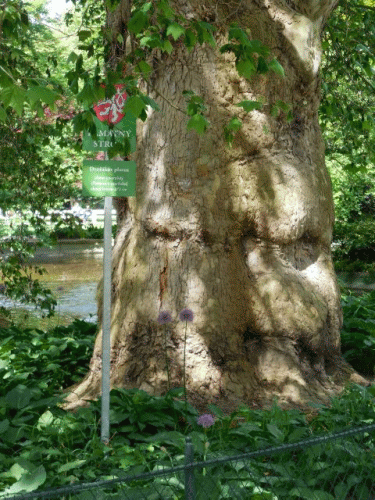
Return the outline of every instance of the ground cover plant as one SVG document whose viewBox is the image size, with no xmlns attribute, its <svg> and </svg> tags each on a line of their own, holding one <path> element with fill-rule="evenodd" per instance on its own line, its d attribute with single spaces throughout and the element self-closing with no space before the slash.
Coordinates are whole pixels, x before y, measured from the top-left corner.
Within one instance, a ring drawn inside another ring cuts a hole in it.
<svg viewBox="0 0 375 500">
<path fill-rule="evenodd" d="M 312 407 L 311 412 L 295 410 L 283 411 L 275 404 L 271 409 L 251 409 L 244 406 L 230 415 L 225 415 L 212 404 L 210 414 L 202 415 L 183 399 L 183 389 L 171 389 L 165 397 L 154 397 L 140 390 L 112 390 L 111 395 L 111 438 L 108 444 L 100 442 L 100 400 L 71 414 L 61 408 L 63 389 L 77 382 L 87 370 L 96 330 L 96 325 L 77 320 L 68 327 L 59 327 L 47 332 L 13 327 L 0 329 L 0 376 L 3 381 L 0 396 L 0 496 L 33 490 L 135 474 L 183 464 L 186 435 L 191 437 L 196 461 L 243 453 L 294 442 L 317 435 L 375 422 L 374 387 L 351 386 L 328 407 Z M 241 498 L 272 500 L 288 498 L 328 500 L 347 497 L 362 500 L 372 491 L 375 474 L 375 432 L 342 441 L 336 441 L 322 447 L 314 446 L 306 450 L 286 451 L 271 457 L 258 457 L 249 462 L 229 462 L 195 470 L 198 498 L 233 498 L 235 493 Z M 121 486 L 129 498 L 184 499 L 184 481 L 182 472 L 170 477 L 128 483 Z M 352 314 L 355 300 L 343 296 L 345 314 Z M 364 306 L 362 314 L 373 315 L 373 308 Z M 372 303 L 375 297 L 371 294 L 364 302 Z"/>
</svg>

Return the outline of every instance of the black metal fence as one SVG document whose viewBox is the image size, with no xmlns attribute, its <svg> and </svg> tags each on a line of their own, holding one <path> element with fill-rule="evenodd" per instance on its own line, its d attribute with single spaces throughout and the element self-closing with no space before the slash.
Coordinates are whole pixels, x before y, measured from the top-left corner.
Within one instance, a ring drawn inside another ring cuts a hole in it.
<svg viewBox="0 0 375 500">
<path fill-rule="evenodd" d="M 5 500 L 22 500 L 62 498 L 69 500 L 100 500 L 109 499 L 140 500 L 218 500 L 224 499 L 239 500 L 375 500 L 375 424 L 363 427 L 353 428 L 336 433 L 311 438 L 291 444 L 285 444 L 239 455 L 225 456 L 210 456 L 206 461 L 194 462 L 194 450 L 190 436 L 186 438 L 184 465 L 170 468 L 156 468 L 151 472 L 88 483 L 75 484 L 64 487 L 9 496 L 0 493 L 0 498 Z"/>
</svg>

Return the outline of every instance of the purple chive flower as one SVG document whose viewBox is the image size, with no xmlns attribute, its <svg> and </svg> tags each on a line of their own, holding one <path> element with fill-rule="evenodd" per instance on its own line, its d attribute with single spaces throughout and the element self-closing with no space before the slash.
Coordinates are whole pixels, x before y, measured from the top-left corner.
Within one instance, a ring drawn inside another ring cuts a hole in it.
<svg viewBox="0 0 375 500">
<path fill-rule="evenodd" d="M 189 321 L 189 322 L 193 321 L 193 316 L 194 318 L 193 312 L 189 309 L 185 308 L 187 309 L 184 309 L 180 312 L 179 317 L 181 321 Z"/>
<path fill-rule="evenodd" d="M 159 324 L 165 324 L 172 321 L 172 319 L 170 313 L 167 311 L 161 311 L 159 315 L 157 320 Z"/>
<path fill-rule="evenodd" d="M 200 416 L 197 421 L 198 423 L 198 425 L 200 425 L 205 428 L 207 428 L 215 424 L 215 418 L 210 414 L 204 414 Z"/>
</svg>

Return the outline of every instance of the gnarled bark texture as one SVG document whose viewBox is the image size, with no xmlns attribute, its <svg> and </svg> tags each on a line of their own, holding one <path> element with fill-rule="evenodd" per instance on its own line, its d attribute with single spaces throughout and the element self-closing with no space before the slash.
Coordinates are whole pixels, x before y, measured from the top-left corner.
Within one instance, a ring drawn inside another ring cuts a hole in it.
<svg viewBox="0 0 375 500">
<path fill-rule="evenodd" d="M 339 293 L 330 251 L 334 213 L 330 179 L 325 166 L 323 143 L 317 117 L 320 83 L 321 31 L 337 0 L 245 0 L 241 1 L 175 0 L 174 7 L 186 17 L 214 21 L 223 29 L 233 22 L 249 30 L 251 37 L 268 45 L 285 69 L 285 79 L 270 73 L 250 81 L 238 76 L 232 54 L 221 55 L 209 46 L 198 46 L 189 54 L 181 42 L 171 56 L 155 54 L 153 76 L 148 91 L 160 106 L 161 112 L 150 112 L 147 121 L 137 125 L 137 180 L 136 197 L 117 201 L 121 226 L 113 250 L 112 384 L 126 388 L 138 387 L 154 394 L 166 393 L 168 384 L 164 343 L 165 333 L 172 386 L 182 386 L 184 342 L 186 327 L 186 379 L 188 398 L 202 410 L 210 401 L 229 410 L 239 403 L 267 402 L 277 395 L 280 403 L 305 404 L 310 401 L 325 401 L 349 379 L 363 382 L 343 360 L 340 353 L 340 330 L 342 323 Z M 185 108 L 182 90 L 192 89 L 206 100 L 211 127 L 203 137 L 186 129 L 187 117 L 176 108 Z M 98 334 L 89 373 L 68 398 L 71 406 L 100 394 L 101 338 Z M 230 149 L 223 139 L 223 127 L 233 115 L 239 116 L 244 124 Z M 292 105 L 293 121 L 288 124 L 284 116 L 272 118 L 270 108 L 279 99 Z M 262 110 L 245 113 L 236 104 L 242 100 L 265 98 L 266 104 Z M 178 319 L 179 312 L 186 306 L 194 312 L 194 321 L 186 325 Z M 160 326 L 156 320 L 161 310 L 171 311 L 173 322 Z M 226 43 L 225 30 L 218 30 L 218 44 Z M 113 27 L 121 30 L 126 25 L 114 16 Z"/>
</svg>

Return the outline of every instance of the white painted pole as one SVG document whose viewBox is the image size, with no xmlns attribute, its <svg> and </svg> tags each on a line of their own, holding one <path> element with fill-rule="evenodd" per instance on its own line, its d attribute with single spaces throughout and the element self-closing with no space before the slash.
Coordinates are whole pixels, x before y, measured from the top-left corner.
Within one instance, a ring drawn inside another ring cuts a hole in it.
<svg viewBox="0 0 375 500">
<path fill-rule="evenodd" d="M 102 383 L 101 428 L 101 439 L 104 443 L 108 443 L 109 439 L 110 425 L 110 418 L 109 414 L 110 404 L 110 362 L 111 340 L 110 336 L 111 330 L 111 290 L 112 266 L 111 262 L 112 246 L 112 197 L 105 197 L 104 230 L 104 246 L 103 269 L 103 312 L 102 335 Z"/>
</svg>

